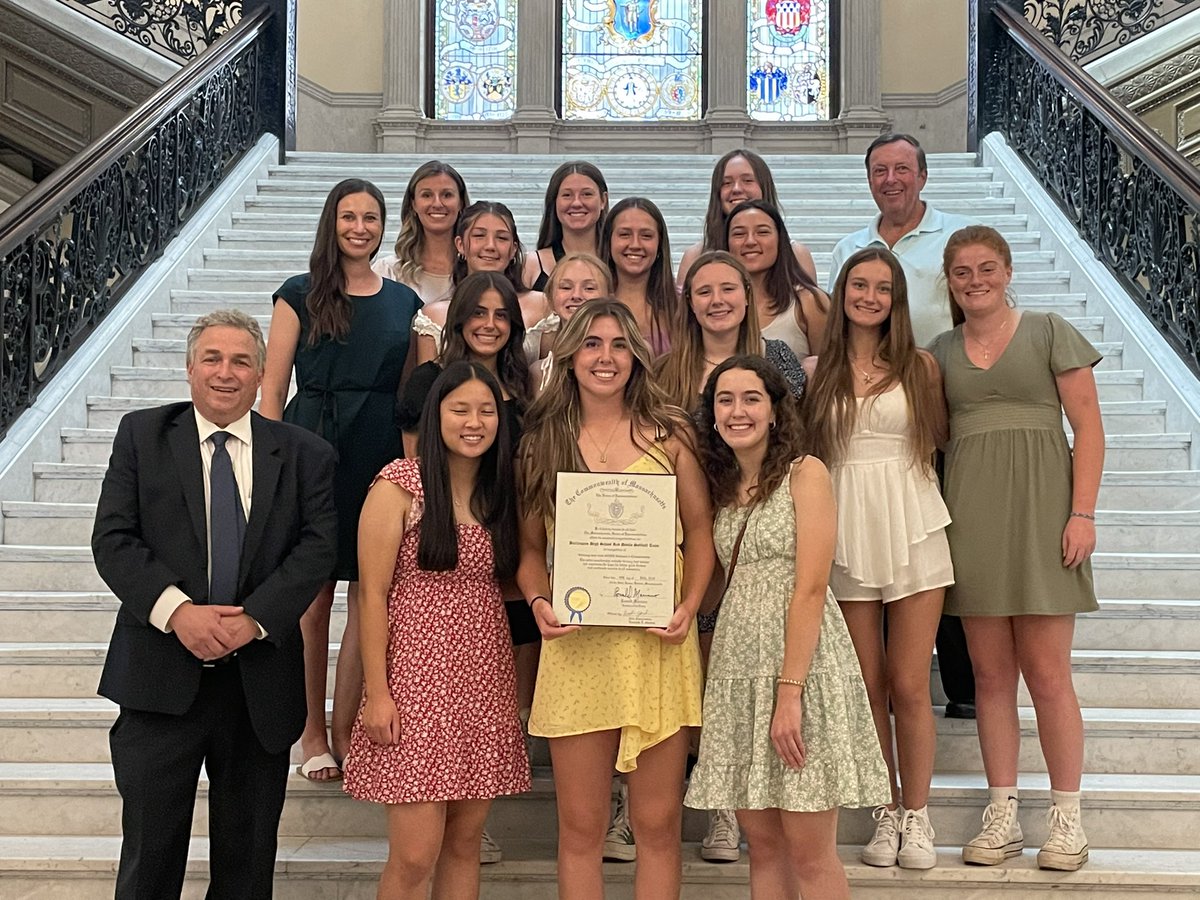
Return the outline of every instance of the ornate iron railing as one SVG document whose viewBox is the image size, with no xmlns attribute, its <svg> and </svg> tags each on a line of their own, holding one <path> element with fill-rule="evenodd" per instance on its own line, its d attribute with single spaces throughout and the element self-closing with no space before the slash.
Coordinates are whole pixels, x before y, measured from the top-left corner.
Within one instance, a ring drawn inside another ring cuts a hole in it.
<svg viewBox="0 0 1200 900">
<path fill-rule="evenodd" d="M 1083 63 L 1099 57 L 1199 7 L 1197 0 L 1022 0 L 1025 18 L 1073 60 Z"/>
<path fill-rule="evenodd" d="M 1060 52 L 1019 13 L 999 0 L 973 0 L 969 73 L 969 133 L 973 150 L 988 132 L 1000 131 L 1094 250 L 1192 369 L 1200 375 L 1200 171 L 1104 90 L 1102 86 Z"/>
<path fill-rule="evenodd" d="M 58 0 L 66 5 L 176 62 L 186 62 L 196 57 L 237 24 L 242 16 L 243 0 Z"/>
<path fill-rule="evenodd" d="M 204 53 L 181 70 L 129 116 L 0 215 L 0 436 L 138 277 L 154 261 L 247 150 L 266 132 L 280 136 L 281 152 L 294 147 L 294 0 L 267 0 Z"/>
</svg>

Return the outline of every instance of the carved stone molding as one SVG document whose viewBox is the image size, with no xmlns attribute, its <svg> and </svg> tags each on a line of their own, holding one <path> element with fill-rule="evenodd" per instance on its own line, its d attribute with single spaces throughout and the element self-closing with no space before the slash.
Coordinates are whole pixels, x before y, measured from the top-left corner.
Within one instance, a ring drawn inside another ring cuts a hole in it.
<svg viewBox="0 0 1200 900">
<path fill-rule="evenodd" d="M 1114 97 L 1127 106 L 1136 111 L 1145 106 L 1141 102 L 1163 89 L 1200 71 L 1200 43 L 1111 87 L 1110 90 Z M 1169 99 L 1170 95 L 1153 99 L 1155 105 Z"/>
<path fill-rule="evenodd" d="M 1095 59 L 1191 11 L 1194 7 L 1194 0 L 1023 0 L 1024 17 L 1046 35 L 1067 55 L 1081 63 Z"/>
</svg>

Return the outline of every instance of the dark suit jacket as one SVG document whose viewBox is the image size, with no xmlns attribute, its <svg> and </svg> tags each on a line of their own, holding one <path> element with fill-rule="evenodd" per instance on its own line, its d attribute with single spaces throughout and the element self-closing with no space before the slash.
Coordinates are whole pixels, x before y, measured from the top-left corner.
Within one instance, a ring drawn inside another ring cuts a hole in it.
<svg viewBox="0 0 1200 900">
<path fill-rule="evenodd" d="M 130 709 L 179 715 L 191 708 L 200 684 L 202 664 L 173 634 L 163 633 L 149 623 L 150 610 L 166 586 L 174 585 L 199 603 L 208 597 L 206 512 L 199 438 L 191 402 L 128 413 L 120 422 L 97 508 L 92 545 L 97 570 L 121 602 L 98 693 Z M 253 492 L 241 559 L 238 602 L 269 633 L 265 640 L 254 640 L 240 650 L 237 661 L 253 727 L 265 750 L 281 753 L 299 737 L 305 718 L 303 644 L 298 621 L 332 571 L 336 556 L 336 514 L 333 497 L 334 450 L 309 431 L 252 414 Z"/>
</svg>

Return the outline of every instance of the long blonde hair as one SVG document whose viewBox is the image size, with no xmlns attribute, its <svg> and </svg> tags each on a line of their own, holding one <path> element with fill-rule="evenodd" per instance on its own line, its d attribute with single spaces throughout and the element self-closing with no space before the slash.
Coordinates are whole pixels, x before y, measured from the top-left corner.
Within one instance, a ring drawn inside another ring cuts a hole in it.
<svg viewBox="0 0 1200 900">
<path fill-rule="evenodd" d="M 889 266 L 892 281 L 891 310 L 882 327 L 882 339 L 876 355 L 890 370 L 871 387 L 866 396 L 874 399 L 899 383 L 905 391 L 912 431 L 913 461 L 920 466 L 928 466 L 937 442 L 937 429 L 929 402 L 934 384 L 928 361 L 921 356 L 912 333 L 905 275 L 898 259 L 890 250 L 877 247 L 867 247 L 853 254 L 842 267 L 835 283 L 824 349 L 821 353 L 803 405 L 805 423 L 812 442 L 812 453 L 831 467 L 843 460 L 857 419 L 858 405 L 854 390 L 854 371 L 849 354 L 850 323 L 845 314 L 845 291 L 850 272 L 860 264 L 878 260 Z"/>
<path fill-rule="evenodd" d="M 579 389 L 573 369 L 574 355 L 582 346 L 595 320 L 606 317 L 615 319 L 627 341 L 634 358 L 632 371 L 624 391 L 623 405 L 631 415 L 631 431 L 635 445 L 649 450 L 640 433 L 643 429 L 653 431 L 659 441 L 677 435 L 690 437 L 688 419 L 683 410 L 672 405 L 666 395 L 651 377 L 649 348 L 627 306 L 614 298 L 606 297 L 587 301 L 575 314 L 560 333 L 547 385 L 525 414 L 518 466 L 523 515 L 553 516 L 557 473 L 561 471 L 587 471 L 578 446 L 581 424 Z"/>
<path fill-rule="evenodd" d="M 735 354 L 762 356 L 762 343 L 751 279 L 742 263 L 723 249 L 703 252 L 689 269 L 684 281 L 681 324 L 671 349 L 658 363 L 657 381 L 672 402 L 686 409 L 694 409 L 698 400 L 705 363 L 703 332 L 691 304 L 693 282 L 697 274 L 710 264 L 726 264 L 737 272 L 746 297 L 746 311 L 739 328 Z"/>
</svg>

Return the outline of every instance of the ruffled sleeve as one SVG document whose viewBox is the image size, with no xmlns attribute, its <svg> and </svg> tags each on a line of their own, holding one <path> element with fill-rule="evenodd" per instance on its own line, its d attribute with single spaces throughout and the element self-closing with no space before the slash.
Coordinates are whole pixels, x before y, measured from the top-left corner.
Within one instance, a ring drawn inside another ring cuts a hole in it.
<svg viewBox="0 0 1200 900">
<path fill-rule="evenodd" d="M 372 482 L 383 479 L 397 485 L 411 495 L 412 503 L 406 527 L 410 529 L 417 525 L 423 512 L 423 487 L 418 459 L 396 459 L 384 467 Z"/>
<path fill-rule="evenodd" d="M 1048 313 L 1046 317 L 1049 340 L 1049 360 L 1051 371 L 1057 375 L 1075 368 L 1093 367 L 1101 361 L 1102 355 L 1077 329 L 1056 313 Z"/>
<path fill-rule="evenodd" d="M 424 312 L 419 310 L 414 317 L 412 323 L 412 331 L 418 335 L 433 337 L 437 346 L 437 353 L 441 351 L 442 326 L 436 323 L 427 316 Z"/>
</svg>

